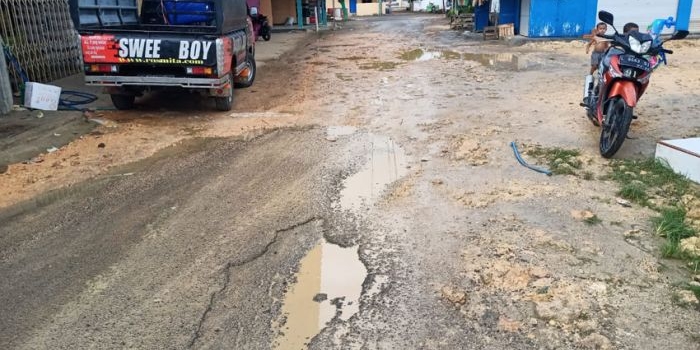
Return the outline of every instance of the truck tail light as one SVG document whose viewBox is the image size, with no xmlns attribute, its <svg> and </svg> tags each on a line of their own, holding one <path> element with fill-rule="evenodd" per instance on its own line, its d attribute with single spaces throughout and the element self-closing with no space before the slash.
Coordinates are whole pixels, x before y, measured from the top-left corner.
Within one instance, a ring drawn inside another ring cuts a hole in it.
<svg viewBox="0 0 700 350">
<path fill-rule="evenodd" d="M 186 67 L 186 73 L 190 75 L 205 75 L 209 76 L 213 74 L 213 69 L 210 67 Z"/>
<path fill-rule="evenodd" d="M 114 73 L 118 72 L 118 67 L 117 65 L 97 64 L 91 64 L 93 65 L 86 66 L 86 71 L 88 71 L 94 73 L 100 72 L 101 73 Z"/>
</svg>

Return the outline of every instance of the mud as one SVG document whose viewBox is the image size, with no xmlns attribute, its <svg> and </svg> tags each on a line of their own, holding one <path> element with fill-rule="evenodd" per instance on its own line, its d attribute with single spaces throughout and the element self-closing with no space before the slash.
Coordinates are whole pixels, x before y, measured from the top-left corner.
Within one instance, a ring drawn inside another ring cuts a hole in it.
<svg viewBox="0 0 700 350">
<path fill-rule="evenodd" d="M 237 137 L 240 142 L 189 154 L 186 161 L 153 164 L 157 176 L 142 174 L 118 177 L 105 198 L 83 198 L 79 192 L 72 207 L 56 205 L 48 218 L 63 218 L 62 208 L 84 216 L 84 220 L 44 220 L 44 211 L 15 222 L 4 237 L 27 237 L 15 251 L 33 253 L 35 266 L 44 266 L 47 252 L 59 252 L 66 272 L 78 252 L 89 263 L 75 283 L 50 270 L 32 269 L 38 286 L 46 279 L 72 287 L 52 300 L 53 309 L 28 311 L 46 322 L 26 344 L 28 349 L 50 341 L 60 347 L 112 344 L 127 334 L 137 334 L 119 347 L 267 348 L 291 343 L 314 349 L 346 348 L 553 349 L 571 348 L 696 349 L 700 321 L 692 296 L 680 287 L 691 278 L 679 262 L 660 258 L 661 238 L 656 236 L 648 220 L 655 213 L 645 207 L 618 205 L 617 185 L 605 177 L 611 166 L 596 153 L 599 133 L 578 106 L 583 75 L 589 70 L 583 41 L 529 42 L 517 47 L 448 31 L 444 16 L 397 15 L 358 20 L 302 43 L 297 50 L 265 65 L 254 88 L 237 93 L 240 102 L 233 113 L 210 113 L 183 98 L 171 108 L 158 107 L 155 99 L 133 113 L 106 112 L 102 117 L 117 127 L 99 126 L 97 132 L 45 155 L 42 164 L 11 164 L 0 189 L 0 207 L 35 197 L 37 193 L 119 171 L 124 164 L 153 155 L 159 149 L 191 138 Z M 617 158 L 650 157 L 657 139 L 697 135 L 700 74 L 696 69 L 700 44 L 691 40 L 668 44 L 677 53 L 655 75 L 636 112 L 639 117 Z M 548 177 L 519 166 L 508 144 L 512 143 L 579 150 L 577 162 L 595 181 L 573 174 Z M 343 268 L 334 278 L 352 271 L 352 283 L 336 293 L 323 288 L 324 247 L 340 250 L 330 254 Z M 111 229 L 94 240 L 109 247 L 109 262 L 79 250 L 80 242 Z M 40 306 L 47 290 L 36 287 L 30 295 Z M 113 201 L 127 206 L 114 213 Z M 147 181 L 148 191 L 140 190 L 139 181 Z M 77 242 L 68 250 L 60 249 L 67 242 Z M 26 313 L 12 308 L 20 321 Z M 31 251 L 32 244 L 41 244 L 43 250 Z M 259 139 L 264 130 L 279 130 Z M 121 249 L 119 237 L 131 245 Z"/>
<path fill-rule="evenodd" d="M 282 302 L 282 314 L 284 319 L 280 331 L 282 335 L 275 341 L 275 349 L 298 349 L 307 346 L 311 339 L 336 318 L 343 321 L 347 321 L 360 310 L 360 298 L 363 282 L 368 274 L 364 265 L 360 262 L 356 247 L 342 248 L 336 245 L 323 241 L 311 250 L 300 262 L 300 268 L 295 276 L 296 282 L 287 292 Z"/>
<path fill-rule="evenodd" d="M 401 147 L 397 146 L 395 142 L 388 137 L 377 135 L 370 135 L 371 140 L 367 152 L 366 163 L 360 168 L 361 169 L 343 182 L 343 189 L 340 194 L 341 197 L 339 202 L 341 209 L 354 211 L 367 210 L 380 198 L 387 187 L 407 173 L 407 159 L 405 153 Z"/>
</svg>

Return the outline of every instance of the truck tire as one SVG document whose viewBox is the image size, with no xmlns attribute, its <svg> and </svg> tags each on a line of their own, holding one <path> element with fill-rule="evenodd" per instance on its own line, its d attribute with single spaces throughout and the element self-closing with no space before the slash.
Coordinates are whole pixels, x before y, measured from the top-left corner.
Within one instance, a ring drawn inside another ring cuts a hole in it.
<svg viewBox="0 0 700 350">
<path fill-rule="evenodd" d="M 232 109 L 233 103 L 233 98 L 234 97 L 231 96 L 227 97 L 215 97 L 215 99 L 216 109 L 220 111 L 229 111 Z"/>
<path fill-rule="evenodd" d="M 227 96 L 218 96 L 214 98 L 215 100 L 216 109 L 220 111 L 229 111 L 232 109 L 233 103 L 233 89 L 232 86 L 229 90 L 229 95 Z M 232 83 L 233 80 L 233 73 L 229 73 L 229 78 Z"/>
<path fill-rule="evenodd" d="M 247 78 L 243 81 L 236 82 L 234 85 L 237 88 L 246 88 L 252 86 L 255 79 L 256 73 L 257 72 L 255 60 L 251 54 L 246 55 L 246 66 L 249 71 Z"/>
<path fill-rule="evenodd" d="M 113 105 L 119 110 L 128 110 L 134 108 L 135 97 L 134 95 L 112 94 L 110 95 Z"/>
</svg>

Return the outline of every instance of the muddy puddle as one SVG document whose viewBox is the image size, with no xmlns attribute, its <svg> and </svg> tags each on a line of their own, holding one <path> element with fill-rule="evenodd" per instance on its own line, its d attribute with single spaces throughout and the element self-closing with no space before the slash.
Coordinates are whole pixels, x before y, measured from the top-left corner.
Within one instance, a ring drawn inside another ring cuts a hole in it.
<svg viewBox="0 0 700 350">
<path fill-rule="evenodd" d="M 407 161 L 404 150 L 388 137 L 376 135 L 370 135 L 371 140 L 369 145 L 367 161 L 358 173 L 344 180 L 344 187 L 341 191 L 341 197 L 339 202 L 341 209 L 348 210 L 358 211 L 364 206 L 368 206 L 374 203 L 380 196 L 386 187 L 406 174 L 407 170 Z"/>
<path fill-rule="evenodd" d="M 327 127 L 326 132 L 327 137 L 332 138 L 336 138 L 341 136 L 345 136 L 354 134 L 357 130 L 357 128 L 353 126 L 342 125 L 340 126 L 331 126 Z"/>
<path fill-rule="evenodd" d="M 406 61 L 428 61 L 437 59 L 456 60 L 454 59 L 477 62 L 484 66 L 498 70 L 519 71 L 535 68 L 537 64 L 521 56 L 510 53 L 497 54 L 477 53 L 461 53 L 447 50 L 439 51 L 432 51 L 420 49 L 416 49 L 408 51 L 402 52 L 399 57 Z"/>
<path fill-rule="evenodd" d="M 362 285 L 367 275 L 367 270 L 359 258 L 357 246 L 345 248 L 329 243 L 323 240 L 308 253 L 300 262 L 300 269 L 296 276 L 296 283 L 291 286 L 285 295 L 282 308 L 282 317 L 286 320 L 280 328 L 280 335 L 274 345 L 274 349 L 304 349 L 310 340 L 322 330 L 335 318 L 346 321 L 359 311 L 359 301 L 362 291 Z"/>
</svg>

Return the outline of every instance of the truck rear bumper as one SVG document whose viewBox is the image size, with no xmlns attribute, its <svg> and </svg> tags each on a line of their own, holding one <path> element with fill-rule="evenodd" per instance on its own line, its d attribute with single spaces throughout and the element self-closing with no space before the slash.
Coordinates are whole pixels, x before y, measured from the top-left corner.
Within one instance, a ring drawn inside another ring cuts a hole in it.
<svg viewBox="0 0 700 350">
<path fill-rule="evenodd" d="M 123 86 L 155 86 L 172 87 L 193 88 L 208 89 L 225 87 L 230 83 L 228 75 L 221 78 L 188 78 L 152 76 L 105 76 L 85 75 L 85 82 L 87 85 L 120 87 Z"/>
</svg>

